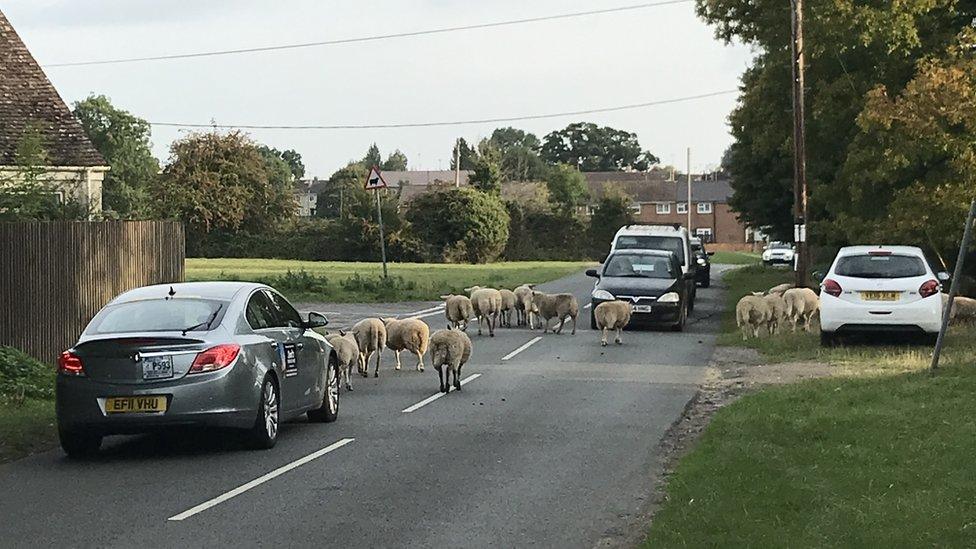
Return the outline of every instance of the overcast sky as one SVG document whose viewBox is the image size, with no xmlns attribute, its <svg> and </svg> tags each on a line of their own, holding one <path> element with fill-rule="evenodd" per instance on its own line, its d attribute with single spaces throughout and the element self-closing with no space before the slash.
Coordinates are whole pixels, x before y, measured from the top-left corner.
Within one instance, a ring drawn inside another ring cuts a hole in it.
<svg viewBox="0 0 976 549">
<path fill-rule="evenodd" d="M 152 122 L 243 124 L 374 124 L 487 118 L 539 114 L 624 105 L 734 89 L 751 56 L 747 47 L 726 45 L 714 39 L 712 30 L 695 16 L 693 2 L 634 11 L 418 37 L 273 52 L 117 65 L 45 68 L 47 73 L 67 103 L 94 93 L 108 95 L 116 105 Z M 541 16 L 634 4 L 638 0 L 494 0 L 487 2 L 452 0 L 0 0 L 1 8 L 40 64 L 252 47 L 373 35 Z M 581 119 L 638 133 L 641 145 L 669 163 L 685 166 L 685 148 L 691 146 L 695 171 L 716 165 L 730 140 L 726 118 L 736 102 L 736 94 L 634 110 L 509 124 L 542 135 Z M 281 149 L 294 148 L 302 154 L 310 176 L 326 177 L 349 160 L 361 158 L 374 141 L 385 154 L 397 147 L 408 155 L 411 169 L 447 169 L 454 138 L 460 135 L 472 142 L 490 134 L 496 123 L 452 127 L 370 130 L 250 130 L 256 140 Z M 154 152 L 165 161 L 170 142 L 184 130 L 156 126 L 153 131 Z"/>
</svg>

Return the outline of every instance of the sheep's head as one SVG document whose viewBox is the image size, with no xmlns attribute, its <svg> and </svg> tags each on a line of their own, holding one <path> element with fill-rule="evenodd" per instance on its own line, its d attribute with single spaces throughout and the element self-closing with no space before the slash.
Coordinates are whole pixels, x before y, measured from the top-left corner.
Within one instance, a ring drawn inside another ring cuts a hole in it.
<svg viewBox="0 0 976 549">
<path fill-rule="evenodd" d="M 754 296 L 761 297 L 765 295 L 765 293 L 760 291 L 761 292 L 752 292 L 753 297 Z"/>
<path fill-rule="evenodd" d="M 445 300 L 455 297 L 455 294 L 448 294 L 446 295 L 442 295 L 441 294 L 440 299 Z"/>
<path fill-rule="evenodd" d="M 470 294 L 478 290 L 482 289 L 482 287 L 478 286 L 473 286 L 468 288 L 464 288 L 464 291 Z"/>
</svg>

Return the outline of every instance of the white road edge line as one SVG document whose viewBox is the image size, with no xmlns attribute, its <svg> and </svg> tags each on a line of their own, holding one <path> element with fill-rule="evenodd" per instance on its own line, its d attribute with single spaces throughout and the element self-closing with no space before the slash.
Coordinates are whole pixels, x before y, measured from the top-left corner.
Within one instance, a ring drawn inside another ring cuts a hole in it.
<svg viewBox="0 0 976 549">
<path fill-rule="evenodd" d="M 584 305 L 583 309 L 589 309 L 592 305 L 592 303 L 586 303 L 588 304 Z"/>
<path fill-rule="evenodd" d="M 527 349 L 542 339 L 542 336 L 537 336 L 523 345 L 506 355 L 500 360 L 507 361 L 521 352 Z"/>
<path fill-rule="evenodd" d="M 411 413 L 424 406 L 431 403 L 448 393 L 439 392 L 409 407 L 402 410 L 402 413 Z M 461 380 L 460 384 L 463 386 L 469 382 L 481 377 L 481 373 L 475 373 Z"/>
<path fill-rule="evenodd" d="M 326 447 L 272 471 L 262 476 L 221 495 L 167 519 L 169 521 L 182 521 L 228 500 L 313 460 L 353 442 L 356 438 L 344 438 Z"/>
<path fill-rule="evenodd" d="M 437 306 L 430 308 L 410 313 L 407 313 L 403 315 L 404 318 L 417 317 L 420 315 L 429 316 L 438 312 L 442 312 L 445 307 L 445 303 Z M 424 314 L 429 312 L 430 314 Z"/>
</svg>

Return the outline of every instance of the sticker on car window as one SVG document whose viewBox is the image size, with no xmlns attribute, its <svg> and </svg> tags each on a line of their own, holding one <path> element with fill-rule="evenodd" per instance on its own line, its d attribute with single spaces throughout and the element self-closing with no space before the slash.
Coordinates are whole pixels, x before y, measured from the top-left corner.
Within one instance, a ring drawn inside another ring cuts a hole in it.
<svg viewBox="0 0 976 549">
<path fill-rule="evenodd" d="M 651 264 L 633 264 L 633 271 L 644 271 L 653 272 L 655 269 L 655 265 Z"/>
</svg>

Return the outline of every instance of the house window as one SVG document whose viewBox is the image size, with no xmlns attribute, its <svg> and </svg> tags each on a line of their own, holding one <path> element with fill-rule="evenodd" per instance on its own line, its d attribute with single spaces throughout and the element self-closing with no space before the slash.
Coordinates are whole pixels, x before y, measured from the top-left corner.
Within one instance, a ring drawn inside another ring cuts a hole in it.
<svg viewBox="0 0 976 549">
<path fill-rule="evenodd" d="M 656 203 L 656 213 L 660 215 L 667 214 L 671 214 L 671 207 L 670 203 Z"/>
<path fill-rule="evenodd" d="M 702 214 L 708 214 L 712 213 L 712 204 L 709 202 L 698 202 L 697 205 L 697 213 Z"/>
<path fill-rule="evenodd" d="M 640 215 L 641 211 L 641 204 L 639 203 L 634 203 L 630 205 L 630 210 L 634 213 L 638 215 Z"/>
<path fill-rule="evenodd" d="M 688 204 L 684 202 L 680 202 L 676 204 L 676 212 L 679 214 L 686 214 L 688 210 Z"/>
<path fill-rule="evenodd" d="M 713 233 L 711 228 L 697 228 L 695 231 L 695 235 L 700 238 L 704 242 L 709 243 L 713 242 Z"/>
</svg>

